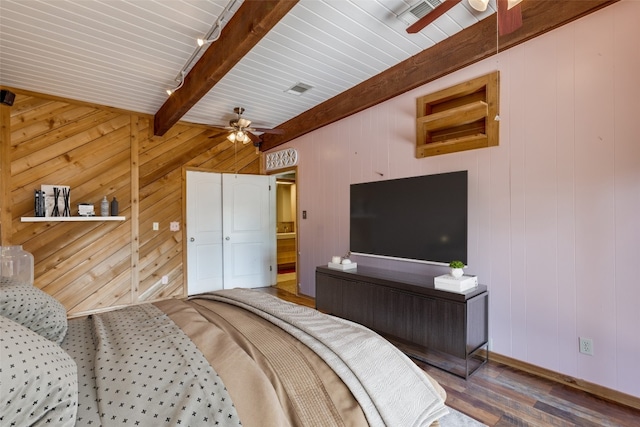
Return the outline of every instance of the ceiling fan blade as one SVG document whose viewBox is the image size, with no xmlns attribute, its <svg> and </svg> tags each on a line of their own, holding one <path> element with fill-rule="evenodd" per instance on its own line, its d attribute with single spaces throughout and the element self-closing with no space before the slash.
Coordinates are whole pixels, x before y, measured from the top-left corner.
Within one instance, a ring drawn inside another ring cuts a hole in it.
<svg viewBox="0 0 640 427">
<path fill-rule="evenodd" d="M 227 131 L 220 129 L 222 131 L 218 132 L 217 132 L 212 135 L 208 136 L 208 138 L 218 138 L 225 137 L 228 133 Z"/>
<path fill-rule="evenodd" d="M 509 10 L 508 5 L 509 0 L 497 0 L 498 6 L 498 31 L 500 36 L 510 34 L 522 26 L 522 19 L 521 4 L 519 3 L 513 6 Z"/>
<path fill-rule="evenodd" d="M 259 132 L 271 134 L 283 134 L 286 132 L 282 129 L 278 129 L 260 128 L 253 128 L 254 131 Z"/>
<path fill-rule="evenodd" d="M 407 33 L 412 34 L 417 33 L 437 19 L 439 17 L 444 14 L 456 5 L 462 1 L 460 0 L 446 0 L 434 9 L 429 13 L 414 23 L 406 29 Z"/>
<path fill-rule="evenodd" d="M 258 136 L 252 133 L 247 131 L 246 134 L 253 143 L 259 143 L 261 142 L 261 138 Z M 244 142 L 245 144 L 249 142 Z"/>
</svg>

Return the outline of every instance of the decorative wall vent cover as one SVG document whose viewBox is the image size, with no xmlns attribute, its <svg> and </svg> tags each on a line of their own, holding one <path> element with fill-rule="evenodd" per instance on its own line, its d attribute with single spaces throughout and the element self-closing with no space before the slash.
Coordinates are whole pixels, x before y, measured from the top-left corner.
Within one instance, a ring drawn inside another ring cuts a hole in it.
<svg viewBox="0 0 640 427">
<path fill-rule="evenodd" d="M 272 153 L 268 153 L 266 156 L 266 170 L 272 170 L 279 169 L 296 165 L 298 160 L 298 155 L 296 150 L 292 148 L 287 149 Z"/>
</svg>

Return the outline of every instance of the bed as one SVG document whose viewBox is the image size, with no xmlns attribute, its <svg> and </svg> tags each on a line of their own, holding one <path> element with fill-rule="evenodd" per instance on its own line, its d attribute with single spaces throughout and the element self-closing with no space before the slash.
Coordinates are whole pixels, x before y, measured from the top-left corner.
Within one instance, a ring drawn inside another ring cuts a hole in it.
<svg viewBox="0 0 640 427">
<path fill-rule="evenodd" d="M 0 425 L 108 426 L 141 425 L 204 426 L 430 426 L 447 413 L 444 390 L 402 353 L 375 333 L 357 324 L 320 313 L 315 310 L 283 301 L 264 292 L 244 289 L 225 290 L 191 297 L 138 305 L 68 321 L 64 309 L 59 302 L 33 286 L 2 279 L 2 296 L 0 300 L 2 360 L 0 375 L 1 403 Z"/>
</svg>

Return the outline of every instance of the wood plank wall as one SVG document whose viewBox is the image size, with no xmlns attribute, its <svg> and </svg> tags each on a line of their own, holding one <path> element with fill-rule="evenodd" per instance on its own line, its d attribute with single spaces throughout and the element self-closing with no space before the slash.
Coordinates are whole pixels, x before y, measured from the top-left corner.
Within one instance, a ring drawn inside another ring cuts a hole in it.
<svg viewBox="0 0 640 427">
<path fill-rule="evenodd" d="M 55 297 L 65 305 L 71 317 L 126 305 L 186 295 L 185 271 L 183 253 L 184 211 L 184 176 L 187 169 L 260 174 L 260 157 L 252 146 L 235 146 L 226 140 L 226 133 L 206 126 L 182 123 L 176 125 L 162 137 L 152 136 L 152 117 L 115 109 L 9 88 L 17 95 L 13 107 L 1 106 L 2 182 L 0 197 L 0 239 L 3 245 L 21 245 L 35 257 L 35 285 Z M 79 202 L 93 203 L 98 214 L 103 195 L 110 200 L 115 196 L 119 202 L 119 214 L 127 218 L 122 222 L 51 222 L 31 223 L 21 222 L 21 216 L 34 216 L 33 193 L 42 184 L 70 185 L 71 189 L 72 214 L 76 214 Z M 171 221 L 180 223 L 180 232 L 169 231 Z M 160 284 L 162 276 L 170 277 L 167 285 Z M 159 222 L 159 231 L 153 231 L 152 222 Z"/>
</svg>

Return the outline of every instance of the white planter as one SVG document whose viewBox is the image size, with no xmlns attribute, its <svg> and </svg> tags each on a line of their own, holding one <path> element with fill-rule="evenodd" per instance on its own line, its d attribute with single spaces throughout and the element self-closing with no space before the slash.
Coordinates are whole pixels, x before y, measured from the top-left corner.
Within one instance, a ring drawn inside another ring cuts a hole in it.
<svg viewBox="0 0 640 427">
<path fill-rule="evenodd" d="M 463 276 L 463 269 L 461 268 L 451 268 L 451 275 L 456 278 L 459 278 Z"/>
</svg>

